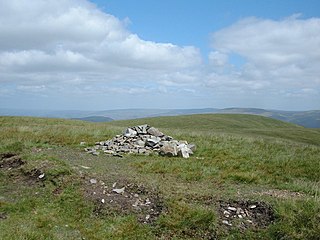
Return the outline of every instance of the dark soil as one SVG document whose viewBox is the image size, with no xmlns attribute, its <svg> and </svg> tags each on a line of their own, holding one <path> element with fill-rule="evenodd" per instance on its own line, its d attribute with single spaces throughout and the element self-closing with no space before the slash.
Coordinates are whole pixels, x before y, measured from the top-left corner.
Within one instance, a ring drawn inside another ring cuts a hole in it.
<svg viewBox="0 0 320 240">
<path fill-rule="evenodd" d="M 86 179 L 85 196 L 94 201 L 95 205 L 93 213 L 100 217 L 108 216 L 117 214 L 128 215 L 132 214 L 136 216 L 138 221 L 145 224 L 151 224 L 155 222 L 159 216 L 164 210 L 164 206 L 163 201 L 158 191 L 150 189 L 141 184 L 131 183 L 127 180 L 117 182 L 115 186 L 107 186 L 103 181 L 97 181 L 97 183 L 90 183 L 90 179 Z M 113 189 L 123 189 L 125 190 L 121 193 L 116 193 Z"/>
<path fill-rule="evenodd" d="M 231 228 L 235 227 L 239 229 L 244 230 L 250 228 L 265 228 L 275 220 L 275 215 L 273 210 L 271 206 L 264 202 L 250 201 L 241 200 L 239 201 L 229 200 L 231 201 L 220 201 L 218 208 L 219 216 L 221 225 Z"/>
<path fill-rule="evenodd" d="M 3 220 L 5 220 L 7 218 L 7 214 L 3 212 L 0 212 L 0 221 Z"/>
<path fill-rule="evenodd" d="M 40 179 L 39 176 L 43 173 L 41 170 L 34 168 L 36 169 L 28 170 L 27 171 L 23 168 L 19 168 L 23 165 L 27 164 L 28 163 L 19 156 L 19 155 L 12 153 L 2 153 L 4 154 L 0 154 L 0 169 L 4 170 L 8 170 L 9 174 L 10 181 L 21 182 L 22 184 L 26 184 L 31 186 L 35 184 L 40 184 L 44 185 L 44 184 L 43 180 L 46 178 L 44 177 Z"/>
<path fill-rule="evenodd" d="M 20 166 L 25 164 L 25 161 L 22 160 L 21 157 L 13 153 L 2 153 L 4 154 L 0 154 L 0 168 L 7 169 L 11 169 L 20 167 Z"/>
</svg>

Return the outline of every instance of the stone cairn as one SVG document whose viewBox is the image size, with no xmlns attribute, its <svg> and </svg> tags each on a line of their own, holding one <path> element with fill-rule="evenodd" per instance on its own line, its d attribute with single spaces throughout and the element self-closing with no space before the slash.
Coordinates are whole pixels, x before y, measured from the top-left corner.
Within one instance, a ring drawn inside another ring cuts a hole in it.
<svg viewBox="0 0 320 240">
<path fill-rule="evenodd" d="M 85 151 L 94 155 L 98 155 L 102 152 L 115 156 L 122 157 L 121 153 L 122 154 L 126 153 L 137 154 L 141 154 L 148 155 L 153 153 L 158 154 L 162 156 L 181 156 L 187 159 L 195 151 L 196 147 L 194 144 L 188 144 L 187 141 L 181 141 L 175 140 L 171 137 L 164 134 L 157 129 L 146 124 L 143 125 L 141 125 L 127 128 L 122 135 L 117 135 L 110 140 L 99 142 L 96 143 L 94 147 L 85 148 Z"/>
</svg>

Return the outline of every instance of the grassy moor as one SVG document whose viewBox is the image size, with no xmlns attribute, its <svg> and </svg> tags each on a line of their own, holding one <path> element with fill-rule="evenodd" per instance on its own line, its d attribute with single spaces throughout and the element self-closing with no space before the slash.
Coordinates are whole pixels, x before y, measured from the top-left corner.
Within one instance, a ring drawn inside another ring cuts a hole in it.
<svg viewBox="0 0 320 240">
<path fill-rule="evenodd" d="M 320 131 L 260 116 L 236 114 L 202 114 L 170 117 L 160 117 L 100 123 L 92 123 L 76 120 L 23 117 L 0 117 L 0 239 L 185 239 L 319 239 L 320 223 Z M 84 147 L 94 146 L 96 142 L 109 140 L 129 127 L 148 123 L 176 139 L 182 139 L 195 144 L 197 148 L 191 158 L 173 157 L 165 157 L 154 154 L 149 155 L 125 154 L 114 156 L 101 153 L 97 156 L 86 153 Z"/>
</svg>

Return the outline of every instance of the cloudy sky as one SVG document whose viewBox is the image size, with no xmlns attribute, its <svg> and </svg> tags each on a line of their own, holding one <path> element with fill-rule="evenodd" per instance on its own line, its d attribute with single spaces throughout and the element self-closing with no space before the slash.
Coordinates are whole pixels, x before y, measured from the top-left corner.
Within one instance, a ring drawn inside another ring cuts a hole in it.
<svg viewBox="0 0 320 240">
<path fill-rule="evenodd" d="M 134 0 L 0 0 L 0 108 L 46 109 L 59 110 L 73 109 L 86 110 L 103 110 L 125 108 L 199 108 L 252 107 L 288 110 L 299 110 L 320 109 L 320 0 L 270 0 L 266 1 L 246 0 L 215 1 L 211 0 Z"/>
</svg>

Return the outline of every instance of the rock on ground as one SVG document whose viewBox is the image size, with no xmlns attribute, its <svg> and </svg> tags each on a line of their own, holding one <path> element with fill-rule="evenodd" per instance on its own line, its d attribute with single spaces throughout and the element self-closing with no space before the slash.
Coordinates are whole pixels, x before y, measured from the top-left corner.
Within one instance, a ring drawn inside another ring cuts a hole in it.
<svg viewBox="0 0 320 240">
<path fill-rule="evenodd" d="M 115 136 L 115 137 L 109 140 L 97 142 L 94 147 L 88 147 L 84 150 L 94 155 L 99 155 L 99 151 L 115 156 L 119 156 L 119 154 L 128 153 L 150 155 L 148 154 L 154 153 L 159 154 L 163 156 L 168 156 L 172 157 L 177 156 L 181 156 L 184 158 L 188 158 L 193 152 L 197 147 L 193 144 L 188 144 L 187 141 L 181 141 L 175 140 L 171 137 L 163 133 L 156 128 L 146 124 L 142 125 L 126 128 L 123 134 Z"/>
</svg>

